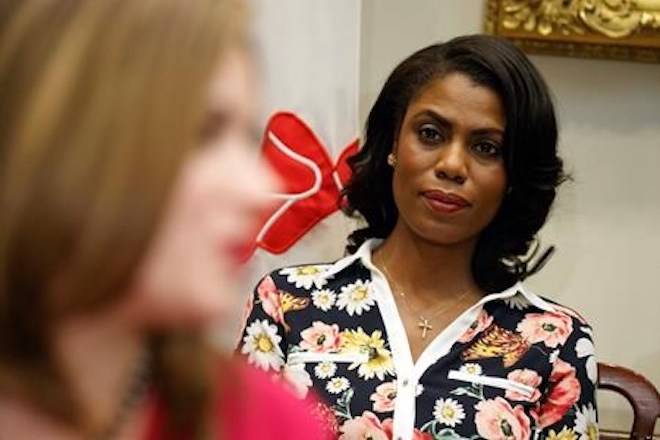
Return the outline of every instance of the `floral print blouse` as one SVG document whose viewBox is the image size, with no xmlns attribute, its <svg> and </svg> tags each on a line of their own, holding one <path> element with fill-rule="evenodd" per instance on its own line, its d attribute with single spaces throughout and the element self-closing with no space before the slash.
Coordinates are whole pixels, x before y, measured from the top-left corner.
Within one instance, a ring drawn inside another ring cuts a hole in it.
<svg viewBox="0 0 660 440">
<path fill-rule="evenodd" d="M 405 331 L 386 279 L 371 262 L 371 251 L 380 244 L 380 240 L 369 240 L 355 254 L 328 265 L 310 265 L 279 269 L 262 279 L 247 307 L 245 328 L 238 349 L 249 363 L 274 374 L 302 398 L 311 387 L 326 402 L 313 411 L 332 428 L 340 439 L 524 439 L 537 438 L 560 439 L 595 439 L 598 435 L 595 396 L 597 370 L 591 329 L 581 316 L 569 309 L 535 295 L 519 283 L 500 293 L 489 294 L 465 312 L 433 339 L 417 360 L 413 362 Z"/>
</svg>

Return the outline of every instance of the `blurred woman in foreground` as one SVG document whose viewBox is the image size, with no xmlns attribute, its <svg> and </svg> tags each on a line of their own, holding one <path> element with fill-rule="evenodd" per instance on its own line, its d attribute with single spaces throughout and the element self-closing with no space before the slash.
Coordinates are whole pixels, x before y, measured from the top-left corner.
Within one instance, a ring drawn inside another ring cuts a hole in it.
<svg viewBox="0 0 660 440">
<path fill-rule="evenodd" d="M 272 184 L 269 172 L 249 160 L 254 107 L 249 66 L 241 47 L 244 8 L 238 1 L 122 0 L 24 0 L 0 4 L 0 284 L 0 438 L 42 439 L 109 438 L 319 438 L 317 427 L 301 414 L 306 408 L 254 373 L 220 360 L 205 340 L 209 325 L 223 319 L 232 301 L 233 251 L 251 229 L 251 213 L 263 203 L 261 195 Z M 296 433 L 288 432 L 295 419 Z"/>
</svg>

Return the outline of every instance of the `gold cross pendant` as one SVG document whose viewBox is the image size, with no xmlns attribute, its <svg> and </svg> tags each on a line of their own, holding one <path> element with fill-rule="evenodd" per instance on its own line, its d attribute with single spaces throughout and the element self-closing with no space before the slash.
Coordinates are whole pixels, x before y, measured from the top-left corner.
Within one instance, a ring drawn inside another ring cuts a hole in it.
<svg viewBox="0 0 660 440">
<path fill-rule="evenodd" d="M 422 339 L 425 339 L 429 330 L 432 330 L 433 326 L 429 324 L 428 320 L 422 317 L 420 317 L 420 319 L 417 325 L 422 331 Z"/>
</svg>

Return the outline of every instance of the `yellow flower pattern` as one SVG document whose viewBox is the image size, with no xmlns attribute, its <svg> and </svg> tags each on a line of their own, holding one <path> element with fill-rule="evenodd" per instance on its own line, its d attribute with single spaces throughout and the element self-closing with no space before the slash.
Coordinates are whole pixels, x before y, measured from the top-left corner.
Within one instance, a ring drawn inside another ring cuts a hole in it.
<svg viewBox="0 0 660 440">
<path fill-rule="evenodd" d="M 548 436 L 548 440 L 576 440 L 579 438 L 574 431 L 565 426 L 561 431 L 557 432 L 551 429 Z"/>
<path fill-rule="evenodd" d="M 358 375 L 365 379 L 370 379 L 376 376 L 382 381 L 386 375 L 394 375 L 391 352 L 385 348 L 385 342 L 382 337 L 382 332 L 379 330 L 374 330 L 370 336 L 360 327 L 355 330 L 345 330 L 342 334 L 343 345 L 342 343 L 341 351 L 345 353 L 356 353 L 365 355 L 366 361 L 352 364 L 348 369 L 358 369 Z"/>
</svg>

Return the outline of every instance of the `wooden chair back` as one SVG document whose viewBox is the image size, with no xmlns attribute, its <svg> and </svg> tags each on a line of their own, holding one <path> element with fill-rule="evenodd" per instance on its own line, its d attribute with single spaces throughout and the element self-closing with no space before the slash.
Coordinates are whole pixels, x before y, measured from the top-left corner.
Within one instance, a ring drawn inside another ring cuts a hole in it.
<svg viewBox="0 0 660 440">
<path fill-rule="evenodd" d="M 634 417 L 633 425 L 630 434 L 630 439 L 641 440 L 649 440 L 653 439 L 653 433 L 656 420 L 660 417 L 660 395 L 654 385 L 643 376 L 627 368 L 599 362 L 598 367 L 599 377 L 598 388 L 612 391 L 621 395 L 629 402 L 633 409 Z"/>
</svg>

